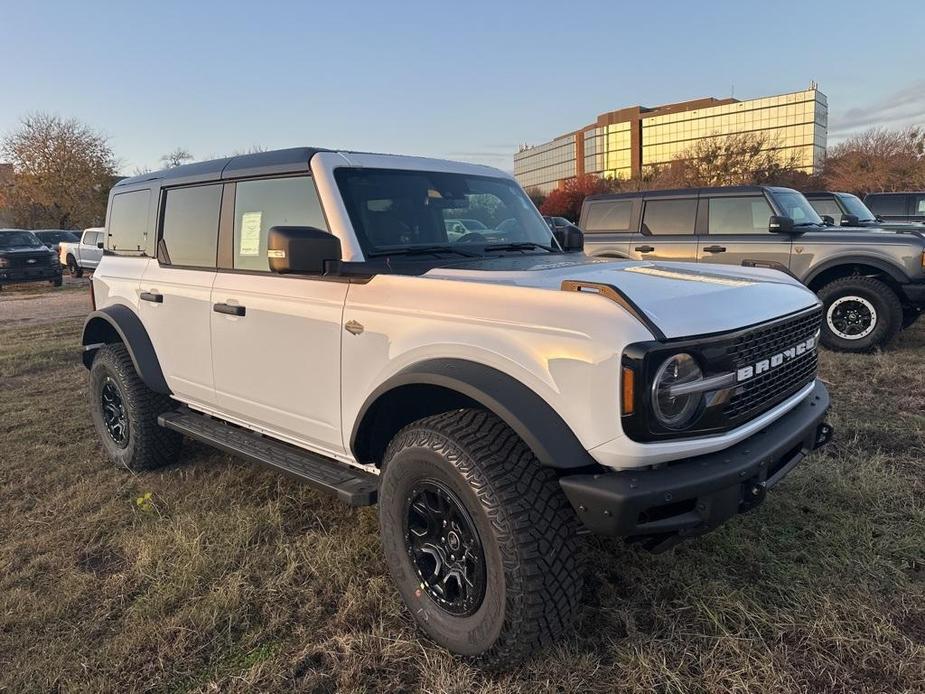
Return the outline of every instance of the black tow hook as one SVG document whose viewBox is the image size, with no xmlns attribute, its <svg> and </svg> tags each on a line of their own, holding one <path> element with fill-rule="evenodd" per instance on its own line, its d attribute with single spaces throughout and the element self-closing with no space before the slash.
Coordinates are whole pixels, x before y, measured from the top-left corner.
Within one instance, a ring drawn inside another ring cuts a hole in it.
<svg viewBox="0 0 925 694">
<path fill-rule="evenodd" d="M 817 427 L 813 449 L 817 449 L 829 443 L 834 433 L 834 429 L 830 424 L 823 422 Z"/>
</svg>

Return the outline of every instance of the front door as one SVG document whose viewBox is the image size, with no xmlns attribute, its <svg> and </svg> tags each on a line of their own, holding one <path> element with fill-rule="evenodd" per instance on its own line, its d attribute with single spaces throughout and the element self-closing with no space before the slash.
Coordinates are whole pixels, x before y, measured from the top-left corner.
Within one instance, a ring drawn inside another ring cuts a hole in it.
<svg viewBox="0 0 925 694">
<path fill-rule="evenodd" d="M 211 336 L 217 407 L 223 415 L 286 440 L 336 454 L 344 451 L 340 422 L 340 385 L 342 321 L 348 283 L 309 277 L 284 276 L 270 272 L 267 257 L 267 236 L 271 226 L 307 226 L 327 228 L 311 177 L 299 176 L 237 182 L 227 186 L 226 195 L 234 195 L 232 232 L 227 240 L 232 246 L 212 288 Z"/>
<path fill-rule="evenodd" d="M 707 226 L 708 234 L 700 236 L 698 247 L 698 258 L 701 263 L 711 263 L 770 268 L 785 271 L 789 270 L 792 239 L 790 234 L 771 233 L 768 229 L 770 216 L 774 214 L 766 198 L 761 194 L 741 195 L 701 197 L 701 205 L 706 205 Z"/>
<path fill-rule="evenodd" d="M 655 197 L 644 200 L 640 232 L 633 235 L 629 245 L 630 256 L 636 259 L 697 262 L 697 237 L 695 233 L 698 201 L 696 197 Z"/>
</svg>

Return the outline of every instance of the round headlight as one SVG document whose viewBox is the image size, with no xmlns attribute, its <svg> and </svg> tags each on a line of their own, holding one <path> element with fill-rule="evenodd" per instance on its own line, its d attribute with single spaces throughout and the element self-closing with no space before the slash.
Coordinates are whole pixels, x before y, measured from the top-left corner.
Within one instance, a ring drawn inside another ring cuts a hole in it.
<svg viewBox="0 0 925 694">
<path fill-rule="evenodd" d="M 685 352 L 670 357 L 663 362 L 656 373 L 652 388 L 652 407 L 655 417 L 661 426 L 675 430 L 682 429 L 689 424 L 697 413 L 702 399 L 702 393 L 698 392 L 683 393 L 683 388 L 676 387 L 702 380 L 702 371 L 694 358 Z"/>
</svg>

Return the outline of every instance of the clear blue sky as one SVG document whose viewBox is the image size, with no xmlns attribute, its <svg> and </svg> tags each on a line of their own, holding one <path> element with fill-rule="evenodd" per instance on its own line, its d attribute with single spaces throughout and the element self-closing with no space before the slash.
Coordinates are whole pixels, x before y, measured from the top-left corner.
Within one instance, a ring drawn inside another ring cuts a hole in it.
<svg viewBox="0 0 925 694">
<path fill-rule="evenodd" d="M 159 168 L 160 155 L 183 146 L 199 159 L 249 148 L 315 145 L 438 156 L 493 164 L 509 170 L 518 142 L 540 142 L 591 122 L 598 113 L 635 104 L 650 105 L 707 96 L 748 98 L 803 89 L 814 79 L 830 100 L 830 141 L 853 129 L 878 124 L 894 126 L 925 122 L 925 2 L 707 2 L 580 2 L 430 1 L 226 2 L 54 2 L 0 0 L 0 133 L 10 132 L 25 113 L 43 110 L 81 119 L 108 136 L 126 174 L 141 166 Z"/>
</svg>

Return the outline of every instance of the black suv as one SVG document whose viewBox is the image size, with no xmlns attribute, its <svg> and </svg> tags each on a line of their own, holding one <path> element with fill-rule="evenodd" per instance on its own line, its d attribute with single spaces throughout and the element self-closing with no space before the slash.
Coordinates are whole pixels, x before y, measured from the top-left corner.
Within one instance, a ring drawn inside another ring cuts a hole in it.
<svg viewBox="0 0 925 694">
<path fill-rule="evenodd" d="M 870 193 L 865 196 L 864 203 L 874 214 L 887 221 L 925 222 L 925 191 L 914 191 L 912 192 L 896 192 Z"/>
<path fill-rule="evenodd" d="M 900 231 L 911 230 L 925 231 L 925 223 L 908 221 L 887 221 L 882 217 L 875 214 L 857 196 L 844 192 L 817 191 L 805 193 L 805 196 L 816 211 L 828 224 L 853 227 L 878 228 Z"/>
<path fill-rule="evenodd" d="M 0 229 L 0 288 L 6 284 L 40 281 L 49 281 L 55 286 L 62 286 L 62 271 L 57 257 L 53 251 L 47 248 L 39 238 L 31 231 L 18 229 Z"/>
</svg>

